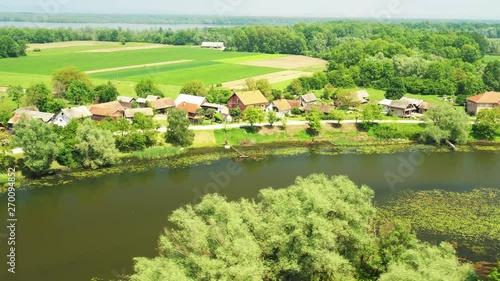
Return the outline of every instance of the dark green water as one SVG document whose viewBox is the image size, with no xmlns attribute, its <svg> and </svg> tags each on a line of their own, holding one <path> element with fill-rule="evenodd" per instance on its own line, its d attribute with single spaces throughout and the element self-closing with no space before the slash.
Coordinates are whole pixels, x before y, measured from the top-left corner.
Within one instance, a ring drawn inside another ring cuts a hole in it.
<svg viewBox="0 0 500 281">
<path fill-rule="evenodd" d="M 201 194 L 218 192 L 233 200 L 243 197 L 255 197 L 260 189 L 267 187 L 281 188 L 292 184 L 296 176 L 306 176 L 312 173 L 324 173 L 330 175 L 347 175 L 358 184 L 367 184 L 376 191 L 376 202 L 383 202 L 393 192 L 405 189 L 434 189 L 439 188 L 452 191 L 466 191 L 479 187 L 489 187 L 500 188 L 500 154 L 489 152 L 468 153 L 439 153 L 426 155 L 421 160 L 409 153 L 378 155 L 299 156 L 253 161 L 235 162 L 231 160 L 224 160 L 211 165 L 172 170 L 160 168 L 141 173 L 126 173 L 85 180 L 65 186 L 17 192 L 17 259 L 16 274 L 7 273 L 7 250 L 6 229 L 7 200 L 5 196 L 0 198 L 0 280 L 69 280 L 73 281 L 88 280 L 92 277 L 111 278 L 123 273 L 132 273 L 132 258 L 138 256 L 155 256 L 157 239 L 167 224 L 167 218 L 173 210 L 188 203 L 197 203 Z M 391 188 L 384 176 L 390 173 L 401 181 Z M 415 165 L 410 164 L 402 169 L 402 164 L 413 160 Z"/>
</svg>

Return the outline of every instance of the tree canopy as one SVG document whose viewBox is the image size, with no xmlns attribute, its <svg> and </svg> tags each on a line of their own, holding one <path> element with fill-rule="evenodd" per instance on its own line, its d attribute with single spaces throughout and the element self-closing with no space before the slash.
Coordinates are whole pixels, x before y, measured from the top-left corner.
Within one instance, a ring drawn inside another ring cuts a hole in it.
<svg viewBox="0 0 500 281">
<path fill-rule="evenodd" d="M 398 280 L 402 267 L 405 273 L 414 271 L 413 276 L 424 274 L 442 276 L 450 274 L 449 278 L 435 280 L 465 280 L 474 274 L 471 266 L 459 264 L 450 245 L 436 247 L 421 243 L 412 234 L 398 228 L 381 235 L 372 227 L 376 208 L 372 205 L 373 191 L 366 186 L 358 186 L 345 176 L 329 177 L 322 175 L 312 175 L 306 178 L 299 177 L 291 187 L 276 190 L 269 188 L 260 191 L 257 201 L 244 199 L 234 202 L 230 202 L 218 195 L 206 195 L 199 204 L 178 209 L 168 218 L 173 227 L 165 230 L 158 242 L 159 256 L 154 258 L 135 258 L 135 272 L 130 279 L 134 281 L 145 280 L 256 280 L 377 280 L 380 276 L 384 280 Z M 433 260 L 438 263 L 430 265 Z"/>
<path fill-rule="evenodd" d="M 68 67 L 65 67 L 53 73 L 52 78 L 53 87 L 56 97 L 62 97 L 60 98 L 66 97 L 66 93 L 73 81 L 78 81 L 90 87 L 92 84 L 87 74 L 72 66 Z"/>
<path fill-rule="evenodd" d="M 136 94 L 140 97 L 145 98 L 149 95 L 159 96 L 160 97 L 164 97 L 164 96 L 163 92 L 159 89 L 151 79 L 143 79 L 137 83 L 134 89 L 135 89 Z"/>
<path fill-rule="evenodd" d="M 185 147 L 191 146 L 194 140 L 194 133 L 189 130 L 190 122 L 186 117 L 187 112 L 182 110 L 173 110 L 169 113 L 168 120 L 168 125 L 166 135 L 166 141 L 172 144 Z"/>
<path fill-rule="evenodd" d="M 75 155 L 75 160 L 81 167 L 95 169 L 116 164 L 120 161 L 118 157 L 119 153 L 116 147 L 113 134 L 109 131 L 101 129 L 90 119 L 85 119 L 76 131 L 76 143 L 74 147 Z"/>
<path fill-rule="evenodd" d="M 57 134 L 54 133 L 49 125 L 39 119 L 27 118 L 22 118 L 14 127 L 15 134 L 13 137 L 14 144 L 22 148 L 24 153 L 24 166 L 29 173 L 34 176 L 42 176 L 48 172 L 52 163 L 56 156 L 59 147 Z"/>
<path fill-rule="evenodd" d="M 206 96 L 208 92 L 206 87 L 203 81 L 199 80 L 192 80 L 185 84 L 181 90 L 180 89 L 180 94 L 188 94 L 198 96 Z"/>
<path fill-rule="evenodd" d="M 109 81 L 105 84 L 103 84 L 98 86 L 94 88 L 95 95 L 98 99 L 100 103 L 104 103 L 114 101 L 116 100 L 118 95 L 119 95 L 118 91 L 115 86 L 110 82 L 112 81 Z"/>
<path fill-rule="evenodd" d="M 244 110 L 243 115 L 243 120 L 248 122 L 252 128 L 253 126 L 254 128 L 254 124 L 263 122 L 265 118 L 265 112 L 262 108 L 253 106 L 250 106 Z"/>
<path fill-rule="evenodd" d="M 422 133 L 421 138 L 426 141 L 430 141 L 437 144 L 447 141 L 458 144 L 464 144 L 467 142 L 471 127 L 469 118 L 463 110 L 455 108 L 447 103 L 442 105 L 436 105 L 430 108 L 424 115 L 424 119 L 426 123 L 426 127 Z"/>
</svg>

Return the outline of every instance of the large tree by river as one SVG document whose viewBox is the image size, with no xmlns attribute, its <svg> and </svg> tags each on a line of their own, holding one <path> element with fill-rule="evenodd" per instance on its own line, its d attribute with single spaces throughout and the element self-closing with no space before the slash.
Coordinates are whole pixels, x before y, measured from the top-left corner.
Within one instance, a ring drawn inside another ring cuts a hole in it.
<svg viewBox="0 0 500 281">
<path fill-rule="evenodd" d="M 400 224 L 385 223 L 382 227 L 374 224 L 376 210 L 372 203 L 373 191 L 366 186 L 358 186 L 347 178 L 342 176 L 329 178 L 323 175 L 312 175 L 306 178 L 298 178 L 293 186 L 281 190 L 266 189 L 261 191 L 258 202 L 243 199 L 236 202 L 230 202 L 218 195 L 208 195 L 199 204 L 176 210 L 169 218 L 174 227 L 166 230 L 159 240 L 160 255 L 155 258 L 135 258 L 135 272 L 130 279 L 134 281 L 146 280 L 307 280 L 401 280 L 399 276 L 407 276 L 411 280 L 420 280 L 422 271 L 428 280 L 474 280 L 475 274 L 470 266 L 459 263 L 451 246 L 446 243 L 438 247 L 420 243 L 408 228 Z"/>
</svg>

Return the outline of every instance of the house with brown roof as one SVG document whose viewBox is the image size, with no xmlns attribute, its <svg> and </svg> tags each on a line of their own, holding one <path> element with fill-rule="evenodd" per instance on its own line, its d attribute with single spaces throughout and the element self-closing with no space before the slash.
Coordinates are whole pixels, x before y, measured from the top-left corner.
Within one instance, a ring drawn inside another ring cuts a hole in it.
<svg viewBox="0 0 500 281">
<path fill-rule="evenodd" d="M 303 105 L 301 105 L 301 101 L 299 100 L 287 100 L 290 105 L 293 108 L 291 109 L 295 108 L 299 108 Z"/>
<path fill-rule="evenodd" d="M 430 108 L 434 105 L 433 104 L 428 102 L 422 102 L 419 106 L 417 112 L 421 114 L 422 114 L 426 113 L 429 109 Z"/>
<path fill-rule="evenodd" d="M 199 109 L 202 109 L 202 107 L 197 104 L 185 102 L 183 102 L 176 106 L 176 109 L 186 111 L 187 113 L 187 118 L 192 122 L 197 122 L 204 119 L 204 116 L 198 116 L 198 114 L 197 114 Z"/>
<path fill-rule="evenodd" d="M 150 116 L 150 117 L 154 116 L 154 113 L 152 108 L 137 108 L 133 109 L 125 109 L 124 114 L 125 118 L 128 120 L 133 120 L 134 116 L 139 113 L 141 113 L 145 115 L 146 116 Z"/>
<path fill-rule="evenodd" d="M 365 90 L 361 90 L 351 93 L 352 99 L 355 102 L 359 102 L 360 104 L 364 104 L 368 103 L 370 94 Z"/>
<path fill-rule="evenodd" d="M 415 113 L 416 109 L 416 108 L 411 101 L 405 100 L 395 100 L 397 101 L 392 101 L 389 106 L 389 112 L 394 115 L 396 115 L 402 118 L 404 118 L 411 117 L 414 111 Z"/>
<path fill-rule="evenodd" d="M 165 114 L 168 109 L 172 109 L 175 108 L 175 103 L 173 99 L 171 98 L 160 98 L 162 99 L 158 99 L 151 102 L 151 106 L 153 109 L 158 111 L 158 113 L 163 114 Z"/>
<path fill-rule="evenodd" d="M 32 111 L 39 112 L 39 109 L 35 106 L 30 106 L 26 107 L 22 107 L 17 109 L 12 113 L 22 113 L 28 111 Z"/>
<path fill-rule="evenodd" d="M 284 99 L 279 99 L 281 100 L 276 100 L 272 102 L 271 103 L 266 110 L 266 112 L 273 111 L 275 111 L 276 112 L 278 117 L 281 118 L 291 113 L 292 107 L 288 101 Z"/>
<path fill-rule="evenodd" d="M 111 102 L 99 104 L 96 104 L 89 107 L 89 111 L 92 113 L 92 118 L 93 120 L 100 121 L 108 117 L 113 119 L 116 120 L 121 117 L 124 117 L 124 113 L 125 109 L 118 101 L 115 101 Z"/>
<path fill-rule="evenodd" d="M 303 95 L 298 98 L 298 99 L 300 102 L 302 107 L 306 107 L 308 105 L 312 104 L 316 104 L 318 100 L 316 96 L 312 93 L 308 93 L 310 94 Z"/>
<path fill-rule="evenodd" d="M 236 92 L 230 97 L 227 103 L 229 109 L 233 109 L 238 108 L 243 112 L 247 107 L 252 106 L 259 107 L 265 110 L 268 105 L 270 104 L 261 91 L 257 90 L 256 91 L 252 91 Z"/>
<path fill-rule="evenodd" d="M 317 110 L 325 114 L 329 114 L 331 110 L 335 109 L 335 106 L 331 105 L 319 104 L 310 104 L 305 107 L 304 107 L 303 111 L 307 113 L 313 110 Z"/>
<path fill-rule="evenodd" d="M 121 96 L 119 96 L 118 95 L 117 100 L 124 108 L 132 108 L 132 104 L 137 100 L 133 97 Z"/>
<path fill-rule="evenodd" d="M 23 111 L 15 114 L 8 122 L 8 128 L 11 129 L 16 124 L 23 118 L 39 119 L 46 123 L 50 122 L 54 116 L 54 114 L 52 113 L 41 112 L 37 111 L 33 111 L 27 110 L 28 111 Z"/>
<path fill-rule="evenodd" d="M 492 108 L 500 106 L 500 92 L 487 92 L 482 94 L 471 97 L 467 99 L 467 112 L 472 115 L 477 115 L 479 111 L 483 110 L 484 109 L 492 109 Z"/>
</svg>

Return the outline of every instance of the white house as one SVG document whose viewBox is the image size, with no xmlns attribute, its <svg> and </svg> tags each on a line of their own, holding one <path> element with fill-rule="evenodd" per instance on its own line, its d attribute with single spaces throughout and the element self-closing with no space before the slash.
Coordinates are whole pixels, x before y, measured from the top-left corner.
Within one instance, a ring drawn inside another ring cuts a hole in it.
<svg viewBox="0 0 500 281">
<path fill-rule="evenodd" d="M 276 112 L 278 117 L 281 118 L 291 113 L 292 107 L 288 101 L 284 99 L 279 99 L 281 100 L 276 100 L 274 101 L 267 107 L 266 112 L 273 111 L 275 111 Z"/>
<path fill-rule="evenodd" d="M 202 42 L 201 48 L 207 48 L 220 50 L 224 51 L 226 49 L 225 46 L 223 42 Z"/>
<path fill-rule="evenodd" d="M 194 104 L 198 106 L 198 107 L 202 107 L 200 106 L 208 101 L 207 100 L 206 98 L 197 96 L 184 94 L 180 94 L 176 99 L 175 101 L 175 105 L 176 107 L 183 103 Z"/>
<path fill-rule="evenodd" d="M 92 117 L 92 114 L 87 107 L 83 106 L 79 106 L 79 107 L 68 108 L 60 110 L 52 119 L 52 123 L 56 125 L 64 127 L 68 125 L 72 119 L 81 119 L 85 118 Z"/>
</svg>

